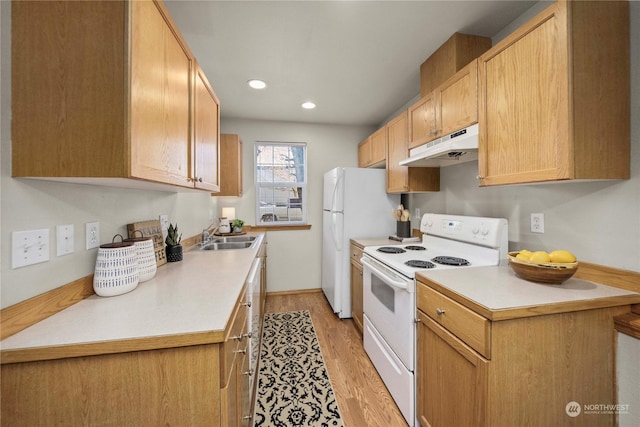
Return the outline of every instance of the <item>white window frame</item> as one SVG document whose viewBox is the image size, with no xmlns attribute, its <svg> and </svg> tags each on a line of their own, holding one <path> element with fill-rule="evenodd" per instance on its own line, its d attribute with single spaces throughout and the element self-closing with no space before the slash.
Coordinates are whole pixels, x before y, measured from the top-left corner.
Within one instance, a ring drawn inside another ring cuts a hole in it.
<svg viewBox="0 0 640 427">
<path fill-rule="evenodd" d="M 307 189 L 307 171 L 308 167 L 307 158 L 307 143 L 300 142 L 256 141 L 254 145 L 254 174 L 255 192 L 256 196 L 255 201 L 255 221 L 256 226 L 275 226 L 298 225 L 307 225 L 307 219 L 308 194 Z M 293 183 L 289 182 L 277 181 L 268 182 L 264 181 L 259 181 L 258 162 L 258 152 L 259 148 L 265 146 L 289 146 L 304 147 L 303 166 L 304 174 L 303 181 Z M 283 214 L 286 210 L 287 220 L 263 221 L 263 217 L 265 208 L 260 199 L 261 193 L 260 188 L 281 188 L 279 187 L 302 188 L 301 208 L 290 208 L 290 198 L 287 206 L 281 206 L 271 205 L 268 210 L 274 210 L 274 214 L 278 215 L 276 211 L 284 210 Z M 301 219 L 290 220 L 290 209 L 301 209 Z"/>
</svg>

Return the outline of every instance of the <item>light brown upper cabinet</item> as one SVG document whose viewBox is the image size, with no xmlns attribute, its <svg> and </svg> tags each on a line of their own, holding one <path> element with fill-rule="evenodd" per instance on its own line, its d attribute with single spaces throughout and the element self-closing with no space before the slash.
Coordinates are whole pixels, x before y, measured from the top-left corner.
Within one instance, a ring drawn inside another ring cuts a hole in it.
<svg viewBox="0 0 640 427">
<path fill-rule="evenodd" d="M 413 148 L 428 142 L 434 139 L 451 133 L 478 122 L 477 94 L 478 86 L 477 60 L 475 59 L 439 86 L 431 93 L 423 97 L 409 108 L 410 126 L 410 139 L 409 148 Z"/>
<path fill-rule="evenodd" d="M 220 169 L 221 173 L 220 192 L 211 194 L 215 196 L 242 196 L 243 191 L 242 170 L 242 142 L 238 134 L 220 134 Z"/>
<path fill-rule="evenodd" d="M 437 127 L 436 126 L 436 107 L 435 92 L 431 92 L 419 100 L 408 109 L 410 122 L 409 148 L 414 148 L 436 138 Z"/>
<path fill-rule="evenodd" d="M 188 175 L 193 177 L 195 187 L 219 192 L 221 186 L 220 181 L 220 136 L 219 129 L 220 115 L 219 101 L 208 80 L 198 63 L 194 61 L 196 66 L 194 76 L 194 111 L 193 118 L 194 122 L 193 149 L 194 156 L 191 156 L 193 164 L 193 172 Z"/>
<path fill-rule="evenodd" d="M 108 2 L 14 2 L 12 9 L 12 177 L 33 177 L 118 186 L 137 186 L 134 182 L 147 182 L 219 191 L 217 166 L 219 111 L 217 98 L 163 4 L 159 1 Z"/>
<path fill-rule="evenodd" d="M 492 43 L 491 38 L 459 33 L 455 33 L 436 50 L 420 67 L 420 96 L 425 97 L 433 91 L 441 84 L 483 53 L 491 47 Z"/>
<path fill-rule="evenodd" d="M 401 193 L 435 191 L 439 191 L 440 187 L 440 168 L 414 167 L 399 166 L 399 161 L 407 158 L 409 154 L 408 119 L 408 111 L 406 110 L 386 124 L 387 140 L 386 170 L 387 176 L 387 193 Z"/>
<path fill-rule="evenodd" d="M 379 166 L 384 164 L 386 153 L 386 137 L 385 126 L 379 129 L 358 145 L 358 167 L 366 167 Z"/>
<path fill-rule="evenodd" d="M 572 2 L 558 1 L 543 11 L 479 58 L 479 170 L 480 186 L 575 179 L 628 179 L 630 175 L 630 73 L 629 50 L 629 2 Z"/>
</svg>

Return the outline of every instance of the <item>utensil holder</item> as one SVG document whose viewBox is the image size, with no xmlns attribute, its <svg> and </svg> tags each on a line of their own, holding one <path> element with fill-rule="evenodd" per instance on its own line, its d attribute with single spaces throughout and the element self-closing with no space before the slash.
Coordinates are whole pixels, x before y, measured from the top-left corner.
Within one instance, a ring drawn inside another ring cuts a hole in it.
<svg viewBox="0 0 640 427">
<path fill-rule="evenodd" d="M 93 288 L 96 294 L 104 297 L 120 295 L 131 291 L 135 289 L 139 282 L 139 275 L 136 248 L 133 242 L 125 242 L 120 234 L 113 237 L 112 243 L 108 244 L 100 245 L 98 252 L 93 282 Z M 119 235 L 122 241 L 117 243 L 114 241 Z"/>
<path fill-rule="evenodd" d="M 410 221 L 397 221 L 397 237 L 411 237 L 411 232 Z"/>
</svg>

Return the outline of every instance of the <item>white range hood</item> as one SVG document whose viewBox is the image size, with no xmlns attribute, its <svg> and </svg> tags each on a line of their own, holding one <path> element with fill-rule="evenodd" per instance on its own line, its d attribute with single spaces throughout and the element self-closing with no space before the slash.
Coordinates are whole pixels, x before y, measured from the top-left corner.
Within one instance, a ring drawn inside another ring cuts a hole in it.
<svg viewBox="0 0 640 427">
<path fill-rule="evenodd" d="M 471 126 L 437 139 L 428 143 L 412 149 L 409 152 L 410 157 L 399 162 L 400 166 L 423 167 L 438 167 L 454 165 L 478 159 L 478 123 Z"/>
</svg>

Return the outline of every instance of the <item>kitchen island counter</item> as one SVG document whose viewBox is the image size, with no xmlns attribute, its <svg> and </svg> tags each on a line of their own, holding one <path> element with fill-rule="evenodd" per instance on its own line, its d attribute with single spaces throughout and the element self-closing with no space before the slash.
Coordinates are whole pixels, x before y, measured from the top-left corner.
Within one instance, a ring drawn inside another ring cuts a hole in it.
<svg viewBox="0 0 640 427">
<path fill-rule="evenodd" d="M 175 347 L 223 342 L 232 312 L 241 294 L 247 276 L 264 238 L 264 234 L 259 234 L 255 244 L 251 248 L 229 250 L 205 251 L 195 247 L 185 252 L 183 261 L 167 264 L 158 268 L 156 276 L 147 282 L 140 283 L 137 288 L 126 294 L 110 297 L 91 296 L 47 318 L 0 342 L 2 364 L 20 362 Z"/>
<path fill-rule="evenodd" d="M 640 294 L 626 290 L 572 277 L 560 285 L 552 285 L 536 283 L 519 278 L 507 264 L 502 266 L 452 269 L 416 273 L 416 280 L 423 282 L 462 305 L 478 313 L 491 320 L 501 320 L 606 307 L 610 307 L 640 303 Z"/>
</svg>

